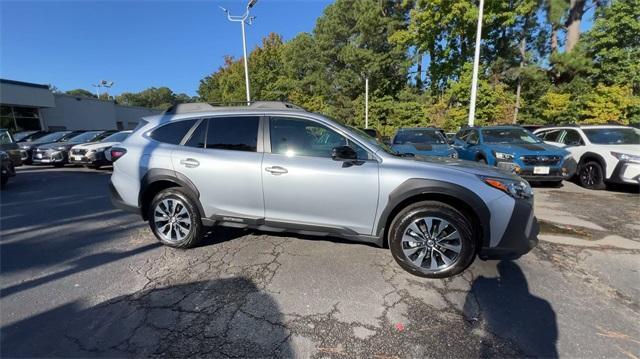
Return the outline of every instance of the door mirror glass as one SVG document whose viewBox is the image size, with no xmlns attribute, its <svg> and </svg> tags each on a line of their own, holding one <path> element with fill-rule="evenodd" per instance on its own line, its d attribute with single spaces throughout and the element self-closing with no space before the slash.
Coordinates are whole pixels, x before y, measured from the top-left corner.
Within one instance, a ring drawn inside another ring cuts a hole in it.
<svg viewBox="0 0 640 359">
<path fill-rule="evenodd" d="M 332 159 L 338 161 L 352 161 L 357 160 L 357 154 L 355 150 L 348 146 L 337 146 L 332 149 Z"/>
</svg>

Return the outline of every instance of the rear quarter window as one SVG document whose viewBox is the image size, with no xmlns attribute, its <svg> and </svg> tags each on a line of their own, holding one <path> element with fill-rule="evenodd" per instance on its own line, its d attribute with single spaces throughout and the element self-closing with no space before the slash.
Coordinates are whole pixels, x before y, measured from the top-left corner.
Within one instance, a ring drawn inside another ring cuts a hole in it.
<svg viewBox="0 0 640 359">
<path fill-rule="evenodd" d="M 188 132 L 195 124 L 197 122 L 196 118 L 191 120 L 185 120 L 169 123 L 161 126 L 153 130 L 149 136 L 153 139 L 159 142 L 177 145 L 179 144 Z"/>
</svg>

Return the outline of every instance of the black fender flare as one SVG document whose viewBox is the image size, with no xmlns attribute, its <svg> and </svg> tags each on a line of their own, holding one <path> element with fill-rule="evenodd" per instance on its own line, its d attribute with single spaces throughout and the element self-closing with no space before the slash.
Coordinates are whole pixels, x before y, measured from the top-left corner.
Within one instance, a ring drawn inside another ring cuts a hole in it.
<svg viewBox="0 0 640 359">
<path fill-rule="evenodd" d="M 188 177 L 181 173 L 172 170 L 162 169 L 150 169 L 143 177 L 141 181 L 140 192 L 138 198 L 138 204 L 139 208 L 144 208 L 144 200 L 147 190 L 155 183 L 161 181 L 166 181 L 174 183 L 185 191 L 195 201 L 202 217 L 206 216 L 200 200 L 200 193 L 195 185 Z M 145 211 L 142 212 L 143 217 L 147 217 Z"/>
<path fill-rule="evenodd" d="M 594 158 L 602 167 L 604 172 L 603 174 L 606 178 L 606 162 L 603 157 L 599 154 L 594 152 L 585 152 L 580 158 L 579 162 L 578 163 L 578 169 L 590 158 Z"/>
<path fill-rule="evenodd" d="M 491 231 L 490 226 L 491 214 L 485 202 L 476 194 L 472 191 L 462 186 L 448 182 L 428 179 L 413 178 L 405 181 L 390 193 L 387 204 L 381 213 L 375 232 L 378 237 L 383 239 L 387 225 L 392 220 L 391 216 L 394 216 L 400 210 L 399 206 L 406 201 L 419 196 L 432 195 L 435 197 L 440 196 L 446 196 L 454 198 L 467 205 L 476 217 L 481 228 L 482 238 L 482 247 L 488 247 L 491 239 Z"/>
</svg>

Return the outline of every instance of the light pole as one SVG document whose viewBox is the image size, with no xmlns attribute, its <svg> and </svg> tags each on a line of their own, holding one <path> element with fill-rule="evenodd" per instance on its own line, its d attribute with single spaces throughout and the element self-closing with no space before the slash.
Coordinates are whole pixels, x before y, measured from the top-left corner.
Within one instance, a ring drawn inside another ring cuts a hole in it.
<svg viewBox="0 0 640 359">
<path fill-rule="evenodd" d="M 475 46 L 475 50 L 473 68 L 472 78 L 471 93 L 469 113 L 468 120 L 468 125 L 473 127 L 475 118 L 475 112 L 477 92 L 477 82 L 479 63 L 480 52 L 481 36 L 482 27 L 483 9 L 484 0 L 479 0 L 479 12 Z"/>
<path fill-rule="evenodd" d="M 365 129 L 368 129 L 368 107 L 369 89 L 369 80 L 367 75 L 365 78 Z"/>
<path fill-rule="evenodd" d="M 97 84 L 92 84 L 93 87 L 96 87 L 96 97 L 99 98 L 99 88 L 103 87 L 107 89 L 110 89 L 114 84 L 114 82 L 112 81 L 102 80 Z M 108 97 L 108 90 L 105 90 L 105 93 L 107 93 L 107 99 Z"/>
<path fill-rule="evenodd" d="M 245 79 L 246 91 L 247 105 L 250 106 L 250 89 L 248 67 L 248 63 L 246 45 L 245 26 L 245 22 L 250 25 L 251 25 L 255 17 L 249 16 L 249 11 L 257 2 L 257 0 L 250 0 L 247 5 L 244 14 L 240 16 L 232 16 L 227 9 L 221 7 L 227 16 L 228 20 L 234 22 L 241 22 L 243 48 L 244 64 Z"/>
</svg>

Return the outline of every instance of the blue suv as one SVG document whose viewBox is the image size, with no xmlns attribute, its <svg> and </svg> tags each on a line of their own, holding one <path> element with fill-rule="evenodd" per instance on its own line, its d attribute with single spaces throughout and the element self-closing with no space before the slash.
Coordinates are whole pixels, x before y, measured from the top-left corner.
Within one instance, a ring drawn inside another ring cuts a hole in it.
<svg viewBox="0 0 640 359">
<path fill-rule="evenodd" d="M 449 144 L 447 139 L 440 129 L 426 127 L 428 128 L 400 128 L 393 138 L 391 147 L 396 151 L 403 154 L 407 153 L 416 155 L 433 156 L 457 158 L 458 154 L 454 148 Z"/>
<path fill-rule="evenodd" d="M 576 172 L 576 163 L 569 152 L 556 146 L 546 144 L 537 137 L 527 130 L 518 126 L 494 126 L 492 127 L 473 127 L 463 129 L 456 134 L 453 145 L 461 159 L 480 162 L 513 172 L 530 181 L 560 182 L 571 177 Z"/>
</svg>

